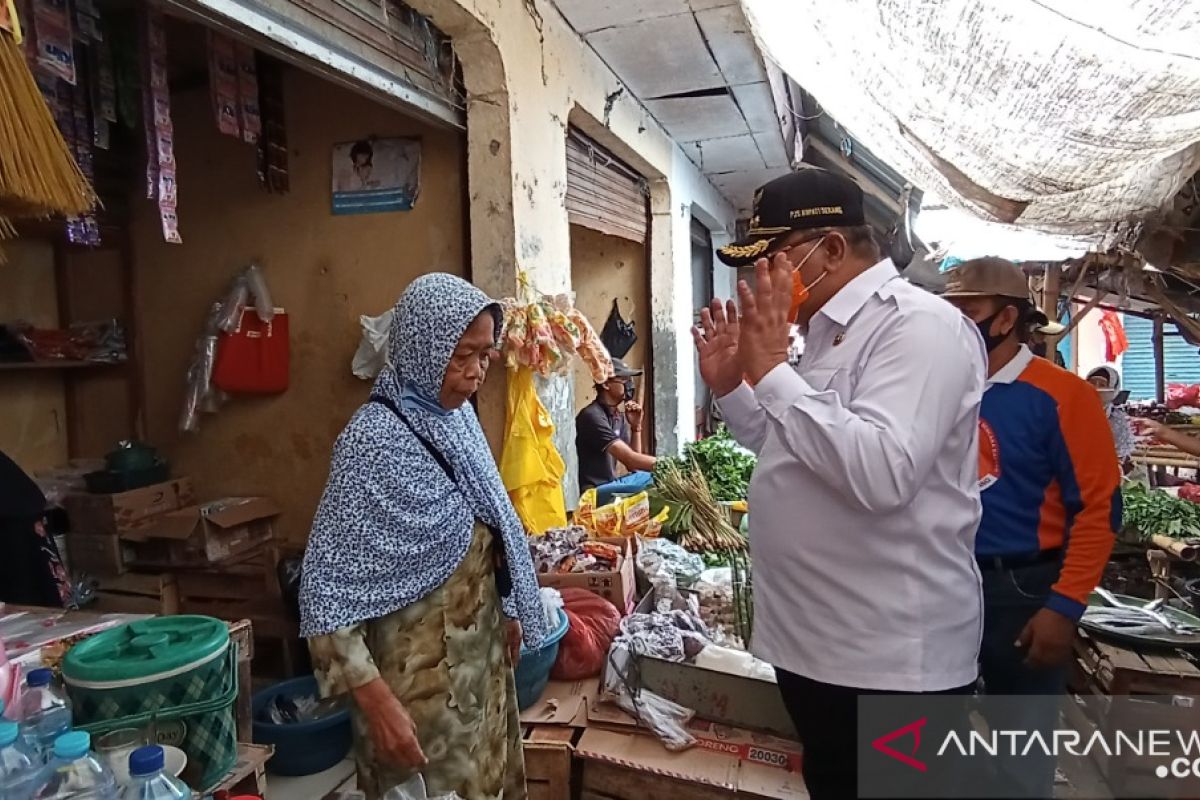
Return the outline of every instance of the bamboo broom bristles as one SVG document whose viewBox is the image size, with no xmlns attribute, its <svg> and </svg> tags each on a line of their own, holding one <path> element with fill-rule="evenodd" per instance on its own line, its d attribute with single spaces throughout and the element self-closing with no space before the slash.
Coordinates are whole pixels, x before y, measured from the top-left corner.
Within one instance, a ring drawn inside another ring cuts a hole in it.
<svg viewBox="0 0 1200 800">
<path fill-rule="evenodd" d="M 8 217 L 45 216 L 51 214 L 80 215 L 92 210 L 96 201 L 95 194 L 73 158 L 27 65 L 23 54 L 11 36 L 0 31 L 0 214 Z"/>
</svg>

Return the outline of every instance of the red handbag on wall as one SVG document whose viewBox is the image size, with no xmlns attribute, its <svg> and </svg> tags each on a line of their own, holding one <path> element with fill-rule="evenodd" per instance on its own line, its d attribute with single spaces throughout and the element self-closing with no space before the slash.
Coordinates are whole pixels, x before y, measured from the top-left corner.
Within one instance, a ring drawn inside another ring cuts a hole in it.
<svg viewBox="0 0 1200 800">
<path fill-rule="evenodd" d="M 212 378 L 213 385 L 229 394 L 274 394 L 286 391 L 289 383 L 289 361 L 288 317 L 284 309 L 277 309 L 271 322 L 262 322 L 252 305 L 243 309 L 240 322 L 234 331 L 220 333 Z"/>
</svg>

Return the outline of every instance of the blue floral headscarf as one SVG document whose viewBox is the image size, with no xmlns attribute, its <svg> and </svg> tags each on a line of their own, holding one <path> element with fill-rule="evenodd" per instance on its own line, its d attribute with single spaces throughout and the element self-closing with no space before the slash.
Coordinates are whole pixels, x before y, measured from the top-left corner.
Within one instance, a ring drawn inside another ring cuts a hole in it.
<svg viewBox="0 0 1200 800">
<path fill-rule="evenodd" d="M 480 290 L 458 277 L 436 272 L 414 280 L 395 306 L 389 341 L 389 362 L 378 378 L 373 391 L 401 408 L 413 431 L 382 403 L 370 402 L 359 409 L 336 441 L 329 480 L 314 521 L 304 560 L 301 593 L 301 635 L 308 637 L 326 634 L 361 621 L 378 618 L 418 601 L 445 582 L 466 557 L 477 520 L 497 531 L 507 557 L 513 590 L 504 603 L 505 613 L 521 622 L 526 643 L 535 648 L 545 634 L 538 587 L 523 528 L 507 495 L 491 452 L 471 404 L 447 412 L 437 400 L 453 352 L 469 325 L 485 310 L 499 315 L 499 306 Z M 417 431 L 448 461 L 456 478 L 453 482 L 412 432 Z"/>
</svg>

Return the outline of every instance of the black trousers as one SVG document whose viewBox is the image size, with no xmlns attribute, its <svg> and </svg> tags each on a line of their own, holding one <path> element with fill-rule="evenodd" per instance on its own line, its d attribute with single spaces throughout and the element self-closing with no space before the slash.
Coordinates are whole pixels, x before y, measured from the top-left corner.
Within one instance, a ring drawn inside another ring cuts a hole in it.
<svg viewBox="0 0 1200 800">
<path fill-rule="evenodd" d="M 818 682 L 776 668 L 778 685 L 786 708 L 793 722 L 803 746 L 802 772 L 811 800 L 851 800 L 857 797 L 858 708 L 857 703 L 859 696 L 894 694 L 898 693 L 861 689 Z M 975 692 L 973 684 L 930 694 L 967 696 Z"/>
</svg>

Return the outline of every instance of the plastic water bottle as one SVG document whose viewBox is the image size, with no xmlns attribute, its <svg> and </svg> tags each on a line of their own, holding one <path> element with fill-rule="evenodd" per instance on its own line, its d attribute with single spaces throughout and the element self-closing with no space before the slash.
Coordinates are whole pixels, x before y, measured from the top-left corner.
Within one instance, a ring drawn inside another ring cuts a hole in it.
<svg viewBox="0 0 1200 800">
<path fill-rule="evenodd" d="M 119 800 L 119 789 L 112 773 L 90 750 L 90 736 L 87 732 L 75 730 L 62 735 L 54 742 L 53 757 L 44 775 L 45 781 L 33 796 L 34 800 Z"/>
<path fill-rule="evenodd" d="M 42 765 L 26 748 L 19 736 L 19 725 L 10 721 L 0 721 L 0 800 L 30 800 L 42 774 Z"/>
<path fill-rule="evenodd" d="M 34 669 L 28 674 L 26 691 L 21 700 L 22 719 L 21 724 L 22 735 L 29 749 L 37 755 L 43 764 L 49 760 L 56 739 L 71 729 L 72 719 L 71 705 L 65 694 L 53 687 L 53 673 L 49 668 Z"/>
<path fill-rule="evenodd" d="M 135 750 L 129 758 L 130 783 L 125 786 L 121 795 L 122 800 L 190 800 L 193 794 L 187 786 L 164 770 L 164 752 L 162 746 L 150 745 Z"/>
</svg>

